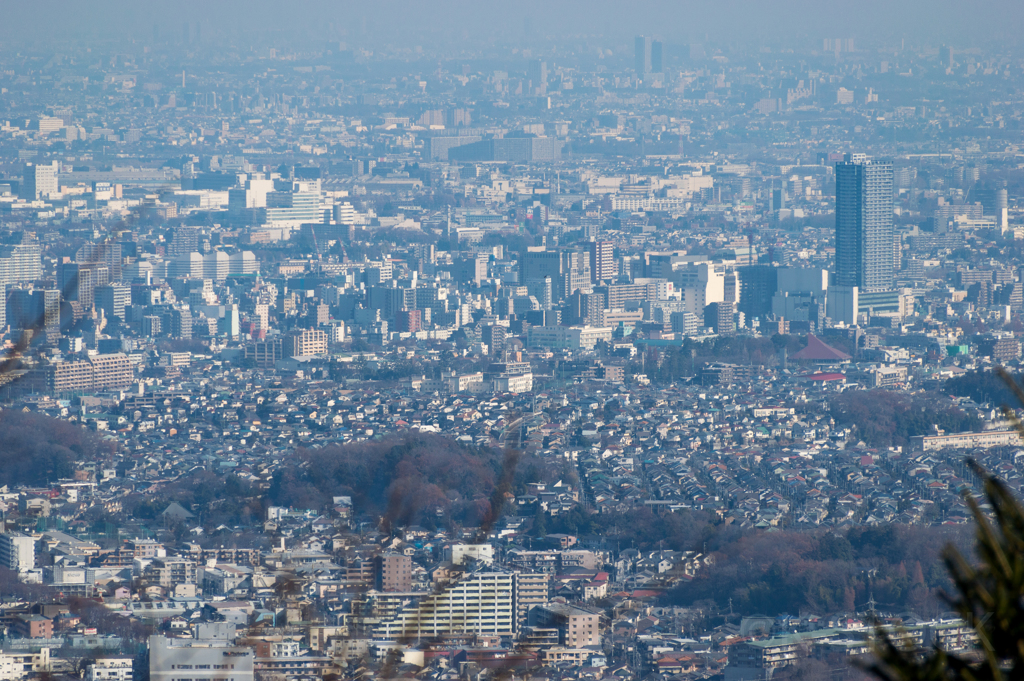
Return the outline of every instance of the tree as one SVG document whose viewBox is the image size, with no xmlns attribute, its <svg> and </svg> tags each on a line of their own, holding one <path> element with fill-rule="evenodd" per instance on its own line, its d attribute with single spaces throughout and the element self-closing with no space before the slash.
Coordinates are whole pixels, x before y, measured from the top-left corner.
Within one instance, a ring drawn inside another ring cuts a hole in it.
<svg viewBox="0 0 1024 681">
<path fill-rule="evenodd" d="M 913 649 L 902 640 L 881 633 L 877 652 L 879 660 L 869 667 L 878 676 L 889 681 L 988 680 L 995 681 L 1024 678 L 1024 610 L 1020 605 L 1024 590 L 1024 509 L 1001 482 L 971 462 L 976 473 L 984 479 L 985 492 L 995 517 L 995 525 L 988 520 L 975 499 L 967 498 L 977 524 L 977 551 L 981 561 L 974 567 L 954 548 L 946 548 L 945 563 L 955 585 L 956 595 L 947 597 L 948 602 L 978 634 L 981 657 L 952 655 L 938 647 L 924 653 Z"/>
<path fill-rule="evenodd" d="M 0 413 L 0 486 L 21 484 L 41 486 L 72 475 L 76 467 L 88 462 L 98 462 L 113 455 L 113 447 L 85 428 L 40 414 L 10 410 L 5 410 Z"/>
<path fill-rule="evenodd" d="M 868 668 L 886 681 L 935 681 L 944 680 L 999 681 L 1024 678 L 1024 609 L 1021 604 L 1024 593 L 1024 509 L 1005 485 L 971 460 L 970 467 L 983 480 L 985 493 L 994 517 L 993 525 L 972 496 L 965 497 L 976 520 L 976 552 L 980 560 L 978 565 L 971 565 L 959 551 L 949 546 L 945 552 L 945 564 L 955 585 L 956 595 L 946 597 L 948 602 L 978 634 L 978 655 L 963 656 L 948 653 L 937 646 L 930 651 L 918 651 L 899 638 L 894 639 L 881 631 L 876 652 L 878 660 Z M 996 371 L 1007 384 L 1020 404 L 1024 404 L 1024 391 L 1003 368 Z M 1024 427 L 1009 408 L 1004 405 L 1003 412 L 1019 431 L 1024 433 Z"/>
<path fill-rule="evenodd" d="M 544 537 L 547 533 L 546 513 L 538 504 L 538 508 L 536 512 L 532 529 L 532 536 L 539 538 Z"/>
</svg>

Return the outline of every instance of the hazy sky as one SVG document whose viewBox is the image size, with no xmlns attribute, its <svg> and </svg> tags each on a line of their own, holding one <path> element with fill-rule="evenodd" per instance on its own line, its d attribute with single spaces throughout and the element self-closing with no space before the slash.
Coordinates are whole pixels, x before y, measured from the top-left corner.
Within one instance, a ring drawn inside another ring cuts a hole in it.
<svg viewBox="0 0 1024 681">
<path fill-rule="evenodd" d="M 156 25 L 162 40 L 180 41 L 183 21 L 200 22 L 203 42 L 225 39 L 258 41 L 296 39 L 344 40 L 353 45 L 372 47 L 373 43 L 473 46 L 489 43 L 550 43 L 564 36 L 593 36 L 610 44 L 623 43 L 636 33 L 652 33 L 673 44 L 700 41 L 767 45 L 820 43 L 822 37 L 853 37 L 863 46 L 898 44 L 901 38 L 914 45 L 951 44 L 958 48 L 981 47 L 992 41 L 1013 44 L 1020 41 L 1024 24 L 1024 3 L 1020 0 L 983 0 L 976 2 L 945 0 L 683 0 L 514 0 L 507 2 L 460 0 L 393 0 L 354 2 L 343 0 L 219 0 L 168 2 L 113 0 L 70 1 L 66 0 L 0 0 L 0 37 L 6 44 L 42 43 L 69 37 L 85 40 L 131 37 L 143 42 L 152 41 Z"/>
</svg>

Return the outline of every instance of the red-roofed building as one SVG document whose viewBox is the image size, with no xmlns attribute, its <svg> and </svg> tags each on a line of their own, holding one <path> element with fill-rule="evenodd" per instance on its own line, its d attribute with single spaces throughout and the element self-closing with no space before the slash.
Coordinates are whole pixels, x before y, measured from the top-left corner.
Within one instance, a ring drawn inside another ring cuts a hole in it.
<svg viewBox="0 0 1024 681">
<path fill-rule="evenodd" d="M 696 657 L 693 653 L 677 652 L 674 651 L 663 655 L 655 661 L 655 665 L 659 673 L 666 674 L 674 674 L 691 673 L 696 672 L 698 667 Z"/>
<path fill-rule="evenodd" d="M 849 355 L 826 344 L 813 334 L 807 334 L 807 347 L 792 355 L 791 359 L 800 362 L 823 363 L 827 364 L 848 362 L 851 358 Z"/>
<path fill-rule="evenodd" d="M 639 589 L 633 591 L 630 595 L 632 598 L 640 600 L 658 597 L 662 595 L 662 591 L 647 590 L 643 590 Z"/>
</svg>

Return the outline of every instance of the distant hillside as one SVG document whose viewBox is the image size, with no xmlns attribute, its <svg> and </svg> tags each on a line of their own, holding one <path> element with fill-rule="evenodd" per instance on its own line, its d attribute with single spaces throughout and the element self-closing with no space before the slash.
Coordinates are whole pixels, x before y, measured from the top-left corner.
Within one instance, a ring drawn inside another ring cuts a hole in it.
<svg viewBox="0 0 1024 681">
<path fill-rule="evenodd" d="M 943 392 L 950 395 L 969 398 L 980 404 L 988 403 L 998 407 L 1005 405 L 1017 407 L 1017 400 L 1012 391 L 1002 379 L 991 370 L 978 370 L 947 380 L 942 388 Z M 1018 384 L 1024 385 L 1024 374 L 1018 373 L 1014 377 Z"/>
<path fill-rule="evenodd" d="M 715 564 L 665 594 L 665 603 L 684 605 L 713 602 L 719 609 L 730 608 L 741 614 L 764 613 L 770 615 L 799 612 L 861 611 L 872 596 L 884 612 L 904 612 L 909 610 L 926 617 L 938 615 L 949 608 L 940 595 L 952 587 L 941 556 L 943 546 L 951 542 L 964 550 L 971 540 L 971 526 L 929 527 L 890 524 L 876 527 L 857 527 L 846 530 L 747 532 L 734 540 L 726 542 L 715 551 Z"/>
<path fill-rule="evenodd" d="M 947 399 L 935 393 L 928 393 L 911 395 L 883 390 L 845 391 L 830 401 L 830 412 L 838 427 L 851 427 L 855 440 L 862 440 L 870 447 L 908 446 L 911 437 L 930 434 L 934 425 L 947 432 L 961 432 L 978 430 L 982 425 L 979 418 L 962 410 Z"/>
<path fill-rule="evenodd" d="M 417 523 L 431 526 L 438 523 L 438 511 L 464 526 L 476 526 L 490 510 L 490 497 L 502 471 L 503 453 L 496 449 L 466 446 L 444 436 L 432 434 L 404 434 L 387 437 L 378 441 L 332 446 L 317 450 L 306 450 L 298 452 L 303 464 L 277 471 L 266 495 L 272 503 L 302 507 L 323 508 L 337 495 L 351 495 L 356 513 L 380 516 L 397 525 Z M 515 487 L 521 490 L 525 482 L 542 479 L 537 461 L 517 461 L 512 478 Z"/>
<path fill-rule="evenodd" d="M 34 413 L 10 410 L 0 411 L 0 485 L 44 485 L 59 479 L 71 477 L 80 463 L 96 461 L 112 451 L 113 445 L 102 440 L 94 433 L 82 427 L 60 420 Z"/>
</svg>

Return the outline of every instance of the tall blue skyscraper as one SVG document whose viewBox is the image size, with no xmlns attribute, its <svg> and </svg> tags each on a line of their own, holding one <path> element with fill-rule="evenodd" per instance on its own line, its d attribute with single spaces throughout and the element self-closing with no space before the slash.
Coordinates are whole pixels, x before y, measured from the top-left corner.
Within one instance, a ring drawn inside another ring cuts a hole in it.
<svg viewBox="0 0 1024 681">
<path fill-rule="evenodd" d="M 647 74 L 652 72 L 652 47 L 653 39 L 648 36 L 635 36 L 635 69 L 637 76 L 641 78 Z"/>
<path fill-rule="evenodd" d="M 663 45 L 661 41 L 654 40 L 651 36 L 635 36 L 635 70 L 638 77 L 642 78 L 651 73 L 661 73 L 663 69 Z"/>
<path fill-rule="evenodd" d="M 655 73 L 661 73 L 664 71 L 663 58 L 663 42 L 656 40 L 651 43 L 651 71 Z"/>
<path fill-rule="evenodd" d="M 836 221 L 835 286 L 857 286 L 861 292 L 888 290 L 894 286 L 893 168 L 891 163 L 871 161 L 860 155 L 847 155 L 845 161 L 836 164 Z"/>
</svg>

